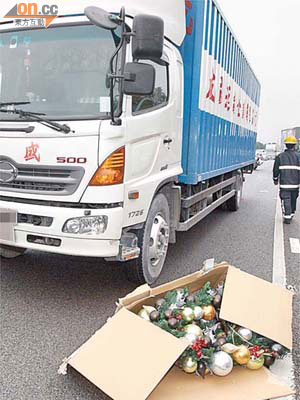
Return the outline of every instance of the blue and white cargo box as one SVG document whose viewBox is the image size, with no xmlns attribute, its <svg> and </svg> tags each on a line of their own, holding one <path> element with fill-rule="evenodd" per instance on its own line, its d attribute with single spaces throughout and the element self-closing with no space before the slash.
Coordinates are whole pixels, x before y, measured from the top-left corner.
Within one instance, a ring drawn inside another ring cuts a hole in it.
<svg viewBox="0 0 300 400">
<path fill-rule="evenodd" d="M 185 78 L 184 123 L 182 165 L 184 171 L 180 178 L 181 183 L 193 184 L 236 169 L 249 166 L 254 163 L 256 143 L 259 102 L 260 98 L 260 85 L 232 31 L 214 0 L 186 0 L 187 26 L 187 34 L 183 44 L 180 49 L 184 60 Z"/>
</svg>

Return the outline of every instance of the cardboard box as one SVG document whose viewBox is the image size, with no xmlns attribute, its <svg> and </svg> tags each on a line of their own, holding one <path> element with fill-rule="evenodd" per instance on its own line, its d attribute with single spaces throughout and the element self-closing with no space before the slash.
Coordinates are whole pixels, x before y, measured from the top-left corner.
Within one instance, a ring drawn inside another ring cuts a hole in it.
<svg viewBox="0 0 300 400">
<path fill-rule="evenodd" d="M 161 297 L 168 291 L 181 287 L 187 287 L 192 292 L 200 288 L 208 281 L 214 286 L 223 281 L 225 285 L 220 318 L 248 328 L 281 344 L 292 349 L 292 293 L 282 288 L 245 273 L 223 262 L 208 273 L 201 271 L 153 289 L 146 285 L 140 287 L 132 293 L 119 301 L 116 314 L 82 346 L 64 362 L 60 372 L 65 373 L 68 364 L 75 369 L 114 400 L 178 400 L 194 400 L 198 398 L 209 400 L 265 400 L 293 394 L 293 390 L 283 383 L 265 367 L 255 372 L 241 367 L 236 367 L 231 374 L 226 377 L 209 376 L 204 380 L 194 375 L 188 375 L 173 365 L 187 347 L 186 341 L 180 340 L 136 315 L 143 305 L 152 305 L 157 297 Z"/>
</svg>

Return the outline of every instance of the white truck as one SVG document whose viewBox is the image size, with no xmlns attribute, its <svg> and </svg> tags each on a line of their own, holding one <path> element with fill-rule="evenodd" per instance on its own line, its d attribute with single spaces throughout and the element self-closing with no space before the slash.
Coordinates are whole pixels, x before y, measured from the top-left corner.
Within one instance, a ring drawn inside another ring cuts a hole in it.
<svg viewBox="0 0 300 400">
<path fill-rule="evenodd" d="M 239 208 L 245 172 L 252 170 L 255 159 L 256 130 L 260 91 L 260 86 L 234 35 L 214 0 L 119 1 L 95 0 L 87 8 L 88 1 L 82 2 L 82 9 L 76 11 L 72 5 L 48 27 L 22 27 L 13 20 L 2 20 L 0 26 L 0 253 L 4 259 L 23 255 L 27 249 L 70 255 L 94 257 L 123 262 L 129 278 L 139 282 L 153 283 L 161 273 L 169 243 L 176 243 L 176 231 L 186 231 L 220 205 L 232 211 Z"/>
</svg>

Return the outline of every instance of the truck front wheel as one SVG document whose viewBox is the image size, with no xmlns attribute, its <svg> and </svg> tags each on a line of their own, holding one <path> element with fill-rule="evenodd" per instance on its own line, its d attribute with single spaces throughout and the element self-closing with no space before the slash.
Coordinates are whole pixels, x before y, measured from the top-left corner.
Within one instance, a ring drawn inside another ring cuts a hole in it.
<svg viewBox="0 0 300 400">
<path fill-rule="evenodd" d="M 165 196 L 160 192 L 154 199 L 151 205 L 146 222 L 143 228 L 137 232 L 138 239 L 140 250 L 141 250 L 139 258 L 126 263 L 126 271 L 128 279 L 136 283 L 145 283 L 152 284 L 157 280 L 162 270 L 166 256 L 169 242 L 170 220 L 170 215 L 168 202 Z"/>
<path fill-rule="evenodd" d="M 9 259 L 15 258 L 24 254 L 26 250 L 27 249 L 16 247 L 8 246 L 4 245 L 0 245 L 0 257 L 6 258 Z"/>
</svg>

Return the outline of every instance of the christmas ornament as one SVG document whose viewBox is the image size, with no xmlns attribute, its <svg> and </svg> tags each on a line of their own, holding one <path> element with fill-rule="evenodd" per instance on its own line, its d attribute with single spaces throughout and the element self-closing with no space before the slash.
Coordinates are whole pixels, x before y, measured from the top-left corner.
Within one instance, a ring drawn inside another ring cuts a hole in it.
<svg viewBox="0 0 300 400">
<path fill-rule="evenodd" d="M 173 316 L 173 311 L 171 309 L 167 309 L 164 314 L 166 315 L 164 316 L 168 319 L 172 318 Z"/>
<path fill-rule="evenodd" d="M 178 320 L 175 318 L 171 318 L 168 320 L 168 324 L 170 328 L 175 329 L 178 324 Z"/>
<path fill-rule="evenodd" d="M 177 289 L 177 295 L 175 305 L 176 303 L 177 308 L 181 308 L 185 303 L 186 294 L 185 293 L 184 289 Z"/>
<path fill-rule="evenodd" d="M 209 336 L 205 335 L 207 336 L 204 336 L 203 341 L 203 347 L 207 347 L 206 348 L 211 346 L 212 344 L 212 342 Z"/>
<path fill-rule="evenodd" d="M 155 306 L 158 310 L 159 309 L 166 303 L 166 300 L 162 298 L 161 298 L 157 300 L 155 304 Z"/>
<path fill-rule="evenodd" d="M 216 316 L 216 309 L 211 305 L 207 305 L 202 308 L 203 310 L 203 319 L 209 321 L 213 321 Z"/>
<path fill-rule="evenodd" d="M 192 322 L 194 318 L 194 312 L 191 307 L 187 307 L 183 309 L 182 313 L 183 319 L 187 322 Z"/>
<path fill-rule="evenodd" d="M 195 296 L 194 295 L 190 295 L 186 298 L 186 302 L 189 302 L 194 303 L 195 301 Z"/>
<path fill-rule="evenodd" d="M 244 328 L 239 328 L 238 330 L 238 334 L 246 341 L 250 341 L 252 339 L 253 335 L 252 331 L 248 329 Z"/>
<path fill-rule="evenodd" d="M 226 344 L 226 338 L 225 337 L 221 337 L 217 339 L 217 342 L 220 347 L 221 347 Z"/>
<path fill-rule="evenodd" d="M 217 293 L 222 296 L 223 296 L 224 286 L 225 285 L 223 281 L 222 283 L 220 283 L 216 289 Z"/>
<path fill-rule="evenodd" d="M 204 313 L 202 308 L 200 306 L 196 306 L 194 309 L 194 319 L 196 320 L 200 320 L 203 316 Z"/>
<path fill-rule="evenodd" d="M 233 361 L 230 355 L 225 352 L 221 351 L 214 353 L 211 358 L 210 364 L 210 368 L 213 373 L 218 376 L 227 376 L 232 371 L 233 367 Z"/>
<path fill-rule="evenodd" d="M 209 338 L 209 341 L 210 339 L 212 345 L 217 341 L 216 337 L 214 333 L 214 329 L 212 328 L 207 327 L 204 331 L 204 333 L 205 337 Z M 209 323 L 209 321 L 205 321 L 208 323 Z M 201 322 L 203 321 L 205 320 L 201 320 Z M 203 326 L 202 323 L 201 326 Z"/>
<path fill-rule="evenodd" d="M 216 336 L 217 339 L 224 338 L 226 338 L 226 336 L 225 332 L 219 332 Z"/>
<path fill-rule="evenodd" d="M 251 370 L 257 370 L 263 367 L 264 363 L 264 356 L 262 356 L 258 358 L 250 358 L 250 359 L 246 365 L 247 368 Z"/>
<path fill-rule="evenodd" d="M 231 354 L 237 351 L 238 349 L 238 347 L 230 343 L 227 343 L 222 346 L 222 351 L 224 351 L 229 354 Z"/>
<path fill-rule="evenodd" d="M 139 311 L 138 315 L 142 318 L 147 321 L 150 321 L 150 318 L 148 312 L 143 308 Z"/>
<path fill-rule="evenodd" d="M 238 345 L 238 350 L 233 353 L 232 354 L 233 358 L 239 365 L 243 365 L 247 364 L 250 359 L 250 353 L 249 349 L 245 346 L 244 345 L 240 345 L 239 347 Z"/>
<path fill-rule="evenodd" d="M 217 308 L 219 308 L 221 305 L 222 300 L 222 296 L 220 294 L 216 294 L 213 300 L 213 306 Z"/>
<path fill-rule="evenodd" d="M 264 355 L 264 366 L 268 367 L 267 368 L 271 367 L 274 363 L 275 361 L 275 357 L 266 355 L 265 357 Z"/>
<path fill-rule="evenodd" d="M 206 375 L 207 367 L 207 366 L 204 361 L 199 361 L 197 369 L 197 373 L 204 379 Z"/>
<path fill-rule="evenodd" d="M 144 305 L 143 307 L 147 312 L 149 316 L 152 311 L 156 311 L 156 309 L 154 307 L 150 306 L 146 306 Z"/>
<path fill-rule="evenodd" d="M 182 364 L 182 368 L 185 372 L 190 374 L 194 373 L 197 369 L 197 362 L 191 357 L 187 357 L 183 359 Z"/>
<path fill-rule="evenodd" d="M 158 321 L 160 319 L 160 315 L 159 311 L 155 310 L 156 311 L 152 311 L 149 316 L 151 321 L 154 322 Z"/>
<path fill-rule="evenodd" d="M 284 349 L 282 345 L 278 344 L 274 344 L 272 347 L 272 350 L 275 356 L 275 357 L 279 357 L 284 354 Z"/>
<path fill-rule="evenodd" d="M 192 334 L 197 336 L 198 337 L 203 337 L 203 333 L 201 329 L 198 325 L 193 324 L 189 324 L 184 327 L 184 332 L 187 334 Z"/>
<path fill-rule="evenodd" d="M 181 339 L 185 339 L 188 340 L 191 345 L 192 345 L 198 340 L 198 336 L 194 334 L 190 333 L 188 333 Z"/>
</svg>

